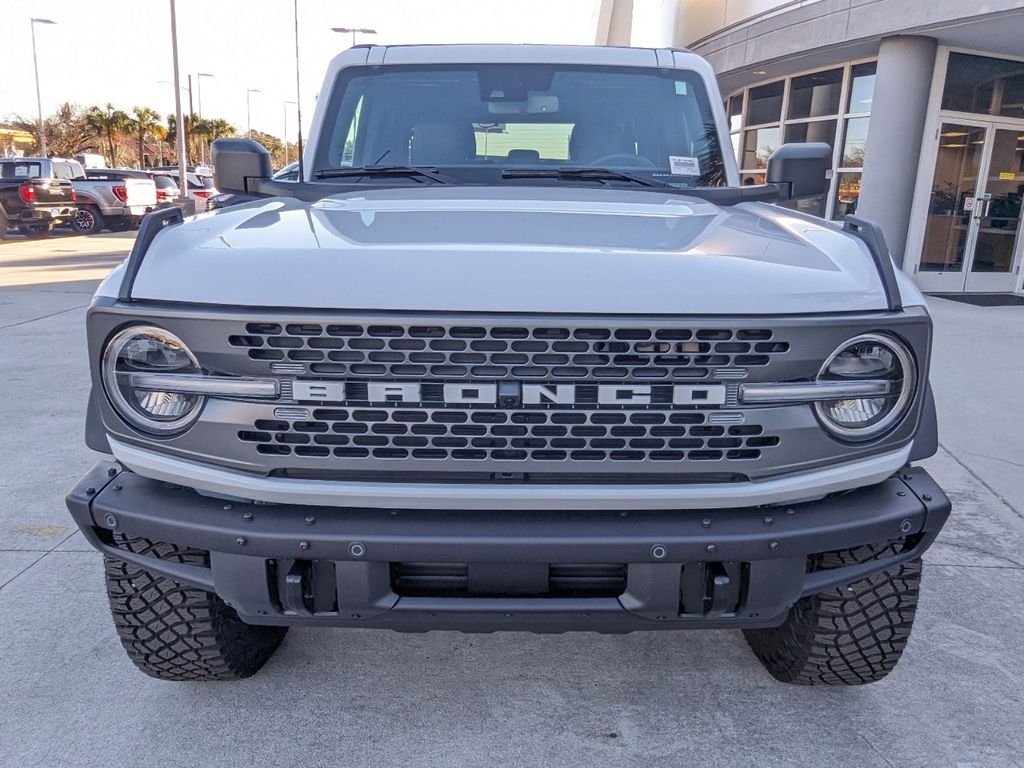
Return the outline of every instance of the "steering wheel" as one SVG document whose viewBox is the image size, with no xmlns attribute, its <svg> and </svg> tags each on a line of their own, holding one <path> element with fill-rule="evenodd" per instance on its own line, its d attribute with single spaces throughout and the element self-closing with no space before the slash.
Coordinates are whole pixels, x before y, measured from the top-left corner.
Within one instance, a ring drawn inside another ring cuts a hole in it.
<svg viewBox="0 0 1024 768">
<path fill-rule="evenodd" d="M 627 167 L 650 168 L 656 167 L 654 163 L 647 158 L 643 156 L 626 153 L 614 153 L 599 158 L 589 163 L 592 166 L 601 167 L 613 162 L 618 165 L 624 165 Z"/>
</svg>

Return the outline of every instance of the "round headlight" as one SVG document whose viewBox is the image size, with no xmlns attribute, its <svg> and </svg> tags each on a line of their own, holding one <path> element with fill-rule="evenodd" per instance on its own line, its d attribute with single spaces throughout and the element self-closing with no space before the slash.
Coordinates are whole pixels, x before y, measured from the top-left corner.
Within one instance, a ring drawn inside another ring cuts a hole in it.
<svg viewBox="0 0 1024 768">
<path fill-rule="evenodd" d="M 192 424 L 198 416 L 205 399 L 199 395 L 137 388 L 133 386 L 131 373 L 166 373 L 195 374 L 201 372 L 198 361 L 181 340 L 166 330 L 153 326 L 134 326 L 121 331 L 110 340 L 104 352 L 102 364 L 103 384 L 110 401 L 119 415 L 136 428 L 151 433 L 164 435 L 182 431 Z"/>
<path fill-rule="evenodd" d="M 845 398 L 814 403 L 817 415 L 825 427 L 836 436 L 850 440 L 860 440 L 878 436 L 896 424 L 908 411 L 914 395 L 917 374 L 913 356 L 904 344 L 891 336 L 880 334 L 864 334 L 849 340 L 833 352 L 819 372 L 818 381 L 855 383 L 859 381 L 886 382 L 888 386 L 887 392 L 879 396 Z"/>
</svg>

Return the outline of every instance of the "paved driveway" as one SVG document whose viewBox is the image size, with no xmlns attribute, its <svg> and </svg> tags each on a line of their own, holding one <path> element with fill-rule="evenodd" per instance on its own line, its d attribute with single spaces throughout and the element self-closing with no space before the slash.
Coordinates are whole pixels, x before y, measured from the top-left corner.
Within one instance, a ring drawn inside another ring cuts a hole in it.
<svg viewBox="0 0 1024 768">
<path fill-rule="evenodd" d="M 1019 392 L 1024 373 L 1024 308 L 982 309 L 935 299 L 937 339 L 933 380 L 940 409 L 942 450 L 927 466 L 954 499 L 954 517 L 927 558 L 921 608 L 904 660 L 886 681 L 859 689 L 796 688 L 778 684 L 761 669 L 738 632 L 536 636 L 516 633 L 407 635 L 375 630 L 295 630 L 259 676 L 237 684 L 172 684 L 152 680 L 135 671 L 117 643 L 103 594 L 100 559 L 76 533 L 62 503 L 65 492 L 96 457 L 81 443 L 87 383 L 83 317 L 93 286 L 130 248 L 130 235 L 0 243 L 0 359 L 4 373 L 0 406 L 0 693 L 0 766 L 416 766 L 919 766 L 1024 766 L 1024 472 L 1024 418 Z"/>
</svg>

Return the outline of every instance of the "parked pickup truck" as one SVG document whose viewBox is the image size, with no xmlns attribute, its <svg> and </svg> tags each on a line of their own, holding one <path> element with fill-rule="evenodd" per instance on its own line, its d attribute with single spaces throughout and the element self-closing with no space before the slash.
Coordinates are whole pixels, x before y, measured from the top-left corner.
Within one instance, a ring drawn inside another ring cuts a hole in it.
<svg viewBox="0 0 1024 768">
<path fill-rule="evenodd" d="M 951 502 L 918 463 L 937 451 L 936 415 L 928 381 L 932 326 L 923 296 L 894 265 L 877 226 L 852 216 L 837 224 L 777 205 L 825 194 L 832 151 L 826 144 L 783 145 L 771 155 L 765 185 L 742 187 L 712 67 L 688 51 L 604 47 L 430 46 L 350 48 L 330 63 L 296 181 L 272 180 L 269 152 L 246 138 L 213 142 L 217 189 L 257 199 L 185 219 L 177 208 L 146 217 L 129 258 L 100 285 L 86 319 L 92 385 L 86 440 L 105 457 L 68 496 L 68 508 L 88 540 L 105 555 L 106 586 L 120 638 L 134 664 L 152 676 L 173 680 L 242 678 L 257 671 L 293 625 L 482 631 L 740 629 L 770 674 L 789 683 L 851 685 L 880 680 L 892 670 L 906 647 L 921 590 L 922 556 L 947 520 Z"/>
<path fill-rule="evenodd" d="M 38 160 L 17 158 L 0 160 L 0 240 L 5 239 L 9 230 L 16 230 L 29 237 L 37 237 L 50 233 L 56 225 L 71 222 L 76 214 L 76 193 L 70 181 L 42 177 L 41 166 Z"/>
<path fill-rule="evenodd" d="M 121 231 L 138 226 L 143 216 L 157 208 L 157 195 L 155 182 L 143 171 L 99 169 L 83 169 L 74 161 L 68 161 L 74 165 L 72 180 L 79 198 L 79 211 L 72 225 L 78 233 L 91 234 L 102 230 Z"/>
</svg>

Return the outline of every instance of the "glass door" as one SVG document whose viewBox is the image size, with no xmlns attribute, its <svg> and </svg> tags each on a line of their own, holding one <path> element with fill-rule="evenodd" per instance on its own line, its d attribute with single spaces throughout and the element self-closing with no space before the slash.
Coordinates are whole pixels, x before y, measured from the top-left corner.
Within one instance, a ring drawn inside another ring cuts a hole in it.
<svg viewBox="0 0 1024 768">
<path fill-rule="evenodd" d="M 993 128 L 989 132 L 989 147 L 985 173 L 983 177 L 983 194 L 976 200 L 974 214 L 976 226 L 972 258 L 964 289 L 968 292 L 1012 292 L 1016 287 L 1020 256 L 1021 204 L 1024 189 L 1024 131 Z"/>
<path fill-rule="evenodd" d="M 1002 128 L 989 124 L 965 122 L 942 122 L 917 281 L 923 290 L 939 292 L 1008 292 L 1015 290 L 1020 256 L 1021 200 L 1024 189 L 1024 130 Z"/>
</svg>

